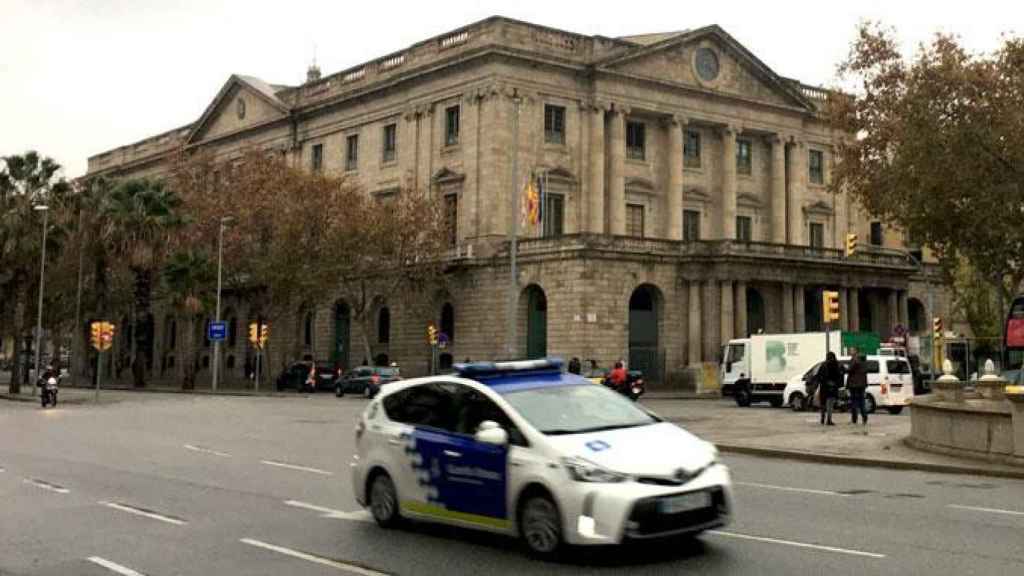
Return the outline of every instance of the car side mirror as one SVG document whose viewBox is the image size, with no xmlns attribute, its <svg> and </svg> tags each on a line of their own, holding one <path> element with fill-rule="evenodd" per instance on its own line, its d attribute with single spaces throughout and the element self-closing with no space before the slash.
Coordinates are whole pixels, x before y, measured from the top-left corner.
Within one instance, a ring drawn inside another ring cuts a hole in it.
<svg viewBox="0 0 1024 576">
<path fill-rule="evenodd" d="M 498 423 L 489 420 L 483 422 L 479 425 L 474 439 L 479 442 L 496 446 L 504 446 L 508 444 L 508 434 L 506 430 L 501 427 Z"/>
</svg>

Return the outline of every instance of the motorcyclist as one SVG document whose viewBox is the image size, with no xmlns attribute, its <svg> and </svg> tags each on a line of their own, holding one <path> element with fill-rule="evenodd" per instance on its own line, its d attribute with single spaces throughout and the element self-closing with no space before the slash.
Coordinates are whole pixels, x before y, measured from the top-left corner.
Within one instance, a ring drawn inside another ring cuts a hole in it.
<svg viewBox="0 0 1024 576">
<path fill-rule="evenodd" d="M 617 390 L 621 389 L 626 384 L 628 375 L 622 362 L 620 361 L 615 363 L 613 370 L 609 373 L 609 380 L 613 388 Z"/>
<path fill-rule="evenodd" d="M 59 382 L 59 374 L 57 370 L 55 370 L 52 364 L 48 364 L 45 369 L 38 381 L 38 385 L 43 386 L 51 378 L 57 379 Z"/>
</svg>

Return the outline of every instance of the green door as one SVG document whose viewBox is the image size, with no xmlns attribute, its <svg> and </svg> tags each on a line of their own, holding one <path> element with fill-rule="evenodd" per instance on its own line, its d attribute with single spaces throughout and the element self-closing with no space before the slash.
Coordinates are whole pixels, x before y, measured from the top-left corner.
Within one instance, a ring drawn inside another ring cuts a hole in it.
<svg viewBox="0 0 1024 576">
<path fill-rule="evenodd" d="M 547 307 L 546 298 L 543 291 L 538 286 L 531 286 L 527 292 L 528 301 L 527 322 L 527 357 L 531 359 L 536 358 L 544 358 L 547 354 Z"/>
</svg>

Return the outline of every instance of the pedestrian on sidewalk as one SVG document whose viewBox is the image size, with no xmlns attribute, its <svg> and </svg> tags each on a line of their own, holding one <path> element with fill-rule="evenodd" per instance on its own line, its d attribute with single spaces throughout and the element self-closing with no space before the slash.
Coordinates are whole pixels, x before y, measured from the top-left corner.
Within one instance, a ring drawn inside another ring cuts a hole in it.
<svg viewBox="0 0 1024 576">
<path fill-rule="evenodd" d="M 820 419 L 821 425 L 835 426 L 832 420 L 832 415 L 836 398 L 843 381 L 843 369 L 833 352 L 828 351 L 819 388 L 821 397 Z"/>
<path fill-rule="evenodd" d="M 848 371 L 847 385 L 850 397 L 850 406 L 852 419 L 852 423 L 856 424 L 858 420 L 858 413 L 862 416 L 863 424 L 867 424 L 868 416 L 865 409 L 865 395 L 867 384 L 867 372 L 863 357 L 859 355 L 857 350 L 853 349 L 851 355 L 852 359 Z"/>
</svg>

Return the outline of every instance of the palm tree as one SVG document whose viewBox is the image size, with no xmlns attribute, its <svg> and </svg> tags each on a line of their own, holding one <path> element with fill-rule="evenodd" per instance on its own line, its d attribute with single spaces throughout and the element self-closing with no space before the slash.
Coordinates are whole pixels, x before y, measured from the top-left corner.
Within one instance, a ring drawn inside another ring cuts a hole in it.
<svg viewBox="0 0 1024 576">
<path fill-rule="evenodd" d="M 216 273 L 212 261 L 205 253 L 189 250 L 176 253 L 169 259 L 163 270 L 163 286 L 169 301 L 178 313 L 184 316 L 187 321 L 183 348 L 185 352 L 179 364 L 184 368 L 182 385 L 183 389 L 193 389 L 195 385 L 196 367 L 195 322 L 200 313 L 210 308 L 211 292 L 216 280 Z"/>
<path fill-rule="evenodd" d="M 4 167 L 0 172 L 0 286 L 6 296 L 0 306 L 10 306 L 10 310 L 0 310 L 0 316 L 11 315 L 12 335 L 15 340 L 15 357 L 9 389 L 11 393 L 19 393 L 22 382 L 28 378 L 19 344 L 26 330 L 26 312 L 30 289 L 37 278 L 41 243 L 41 216 L 34 206 L 51 201 L 51 196 L 61 196 L 68 187 L 65 181 L 59 178 L 60 165 L 50 158 L 41 156 L 34 150 L 24 154 L 2 157 Z"/>
<path fill-rule="evenodd" d="M 112 259 L 127 266 L 134 278 L 133 299 L 133 328 L 134 340 L 131 347 L 131 365 L 135 387 L 145 387 L 145 372 L 147 364 L 152 361 L 152 335 L 151 300 L 154 273 L 159 270 L 166 255 L 168 242 L 174 231 L 184 223 L 178 211 L 181 202 L 178 196 L 160 181 L 141 178 L 121 182 L 102 201 L 100 216 L 103 222 L 102 235 L 108 246 Z"/>
</svg>

